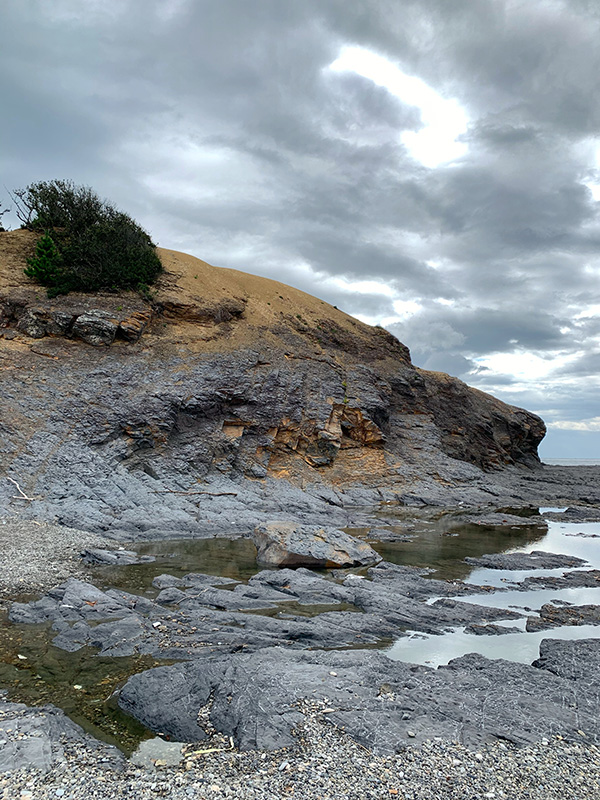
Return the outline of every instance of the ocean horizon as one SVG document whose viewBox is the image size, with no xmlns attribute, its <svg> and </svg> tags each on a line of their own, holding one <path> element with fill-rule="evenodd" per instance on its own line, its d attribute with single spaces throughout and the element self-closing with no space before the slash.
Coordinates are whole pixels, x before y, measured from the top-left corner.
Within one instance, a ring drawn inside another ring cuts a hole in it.
<svg viewBox="0 0 600 800">
<path fill-rule="evenodd" d="M 549 465 L 574 466 L 600 466 L 600 458 L 555 458 L 550 457 L 546 458 L 542 458 L 542 463 Z"/>
</svg>

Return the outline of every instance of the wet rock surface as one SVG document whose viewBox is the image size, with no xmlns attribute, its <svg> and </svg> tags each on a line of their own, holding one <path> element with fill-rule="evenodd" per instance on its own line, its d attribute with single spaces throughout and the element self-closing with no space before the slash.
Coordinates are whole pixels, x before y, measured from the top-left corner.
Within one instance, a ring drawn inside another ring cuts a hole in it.
<svg viewBox="0 0 600 800">
<path fill-rule="evenodd" d="M 465 633 L 481 636 L 485 636 L 489 635 L 496 636 L 514 633 L 518 633 L 522 630 L 518 627 L 497 625 L 493 624 L 479 625 L 471 623 L 465 627 Z"/>
<path fill-rule="evenodd" d="M 542 605 L 538 617 L 529 617 L 527 621 L 526 630 L 532 632 L 562 626 L 600 625 L 600 606 L 591 604 L 578 606 L 564 605 L 557 606 L 557 605 L 550 603 Z"/>
</svg>

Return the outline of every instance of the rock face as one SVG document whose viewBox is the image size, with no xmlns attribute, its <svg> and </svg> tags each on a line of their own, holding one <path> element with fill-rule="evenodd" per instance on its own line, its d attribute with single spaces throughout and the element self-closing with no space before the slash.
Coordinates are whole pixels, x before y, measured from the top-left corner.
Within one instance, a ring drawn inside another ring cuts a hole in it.
<svg viewBox="0 0 600 800">
<path fill-rule="evenodd" d="M 255 528 L 253 540 L 257 547 L 257 560 L 259 564 L 276 567 L 306 567 L 343 568 L 373 564 L 382 559 L 369 545 L 339 530 L 316 526 L 298 525 L 294 523 L 279 522 L 260 525 Z"/>
<path fill-rule="evenodd" d="M 491 470 L 514 465 L 525 470 L 538 468 L 537 447 L 546 430 L 538 416 L 504 404 L 448 376 L 415 369 L 405 346 L 383 329 L 368 326 L 315 298 L 273 281 L 214 267 L 174 251 L 159 251 L 165 267 L 151 305 L 134 293 L 77 295 L 44 300 L 42 289 L 23 276 L 22 268 L 36 241 L 33 233 L 18 231 L 0 234 L 0 411 L 3 426 L 0 471 L 17 479 L 31 501 L 14 500 L 14 486 L 0 480 L 0 502 L 30 516 L 120 536 L 252 530 L 258 519 L 291 519 L 344 526 L 347 505 L 373 505 L 385 500 L 403 503 L 490 501 Z"/>
<path fill-rule="evenodd" d="M 210 719 L 217 729 L 233 737 L 240 749 L 275 749 L 294 745 L 293 729 L 302 719 L 300 700 L 323 703 L 329 722 L 343 728 L 365 747 L 387 754 L 438 736 L 473 747 L 498 739 L 521 745 L 556 735 L 580 740 L 582 731 L 590 743 L 600 740 L 599 692 L 579 690 L 589 681 L 597 689 L 600 660 L 600 640 L 568 642 L 542 641 L 542 657 L 531 666 L 469 654 L 437 669 L 391 661 L 378 652 L 358 651 L 339 652 L 293 651 L 283 648 L 266 649 L 253 654 L 214 657 L 152 670 L 131 677 L 120 694 L 119 705 L 152 729 L 184 741 L 200 741 L 206 734 L 197 721 L 199 710 L 212 698 Z"/>
</svg>

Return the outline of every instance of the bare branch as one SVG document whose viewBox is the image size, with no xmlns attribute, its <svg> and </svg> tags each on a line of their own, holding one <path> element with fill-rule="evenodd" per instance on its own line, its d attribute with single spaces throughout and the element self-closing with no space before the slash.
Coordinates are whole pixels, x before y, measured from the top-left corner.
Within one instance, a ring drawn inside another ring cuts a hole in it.
<svg viewBox="0 0 600 800">
<path fill-rule="evenodd" d="M 15 485 L 20 494 L 19 496 L 12 496 L 12 499 L 21 499 L 29 501 L 33 501 L 35 499 L 27 496 L 23 491 L 17 481 L 7 476 L 7 480 L 8 480 Z"/>
</svg>

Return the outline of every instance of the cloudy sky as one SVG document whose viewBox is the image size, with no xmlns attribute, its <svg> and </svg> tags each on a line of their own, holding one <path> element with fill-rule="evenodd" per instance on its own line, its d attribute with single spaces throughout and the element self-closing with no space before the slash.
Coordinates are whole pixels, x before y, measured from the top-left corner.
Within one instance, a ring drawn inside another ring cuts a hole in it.
<svg viewBox="0 0 600 800">
<path fill-rule="evenodd" d="M 600 457 L 600 221 L 600 5 L 594 0 L 43 0 L 3 0 L 0 33 L 0 177 L 9 190 L 45 179 L 66 178 L 91 186 L 136 218 L 161 246 L 184 250 L 212 263 L 276 278 L 315 294 L 370 323 L 385 325 L 410 347 L 416 365 L 448 372 L 509 402 L 540 413 L 550 426 L 542 457 Z"/>
</svg>

